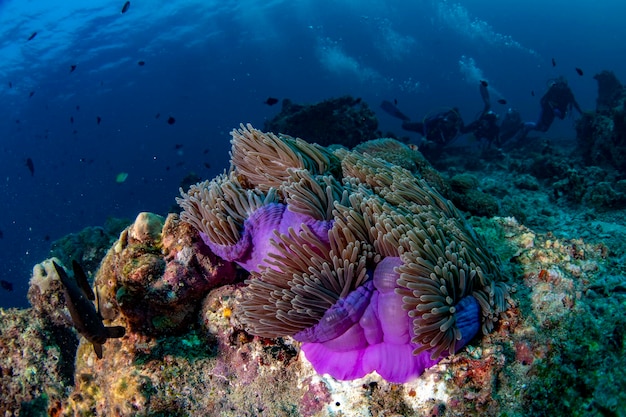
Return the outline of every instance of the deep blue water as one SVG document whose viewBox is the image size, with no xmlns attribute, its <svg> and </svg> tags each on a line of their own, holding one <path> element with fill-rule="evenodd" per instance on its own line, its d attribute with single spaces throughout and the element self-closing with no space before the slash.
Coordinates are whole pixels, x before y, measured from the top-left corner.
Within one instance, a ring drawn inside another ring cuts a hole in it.
<svg viewBox="0 0 626 417">
<path fill-rule="evenodd" d="M 468 122 L 483 108 L 477 89 L 478 79 L 488 79 L 494 98 L 504 98 L 528 120 L 536 120 L 539 100 L 548 79 L 565 74 L 583 109 L 595 107 L 596 85 L 592 75 L 606 68 L 626 81 L 625 2 L 621 0 L 591 1 L 489 1 L 277 0 L 273 1 L 133 0 L 126 14 L 119 13 L 125 1 L 81 0 L 0 1 L 0 254 L 0 278 L 14 283 L 14 292 L 0 291 L 0 306 L 26 306 L 25 294 L 33 265 L 48 257 L 50 241 L 90 225 L 102 225 L 108 216 L 133 218 L 140 210 L 165 214 L 178 194 L 179 181 L 191 171 L 209 179 L 228 167 L 229 131 L 243 121 L 261 128 L 281 107 L 262 104 L 270 96 L 311 103 L 346 94 L 364 98 L 377 112 L 381 130 L 401 133 L 399 122 L 377 109 L 382 99 L 397 99 L 401 109 L 415 119 L 444 107 L 458 106 Z M 556 122 L 546 136 L 575 141 L 572 118 Z M 118 184 L 114 179 L 119 172 L 128 172 L 127 181 Z M 25 165 L 28 157 L 34 162 L 34 176 Z M 573 68 L 580 67 L 586 73 L 580 78 Z M 177 121 L 171 125 L 166 122 L 171 115 Z"/>
</svg>

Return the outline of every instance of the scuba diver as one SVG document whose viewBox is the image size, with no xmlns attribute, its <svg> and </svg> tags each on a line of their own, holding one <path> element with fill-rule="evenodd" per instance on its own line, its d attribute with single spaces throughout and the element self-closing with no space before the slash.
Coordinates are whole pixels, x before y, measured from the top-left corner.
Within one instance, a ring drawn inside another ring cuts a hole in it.
<svg viewBox="0 0 626 417">
<path fill-rule="evenodd" d="M 381 108 L 390 115 L 402 120 L 402 129 L 416 132 L 424 137 L 425 143 L 419 149 L 428 153 L 441 150 L 461 135 L 471 133 L 478 140 L 486 140 L 488 149 L 493 142 L 497 146 L 517 135 L 524 125 L 518 110 L 509 109 L 499 126 L 499 116 L 491 110 L 491 104 L 487 81 L 481 80 L 479 86 L 480 95 L 484 104 L 483 109 L 477 119 L 465 126 L 458 109 L 454 107 L 449 110 L 427 117 L 421 122 L 413 122 L 392 103 L 388 101 L 381 102 Z"/>
<path fill-rule="evenodd" d="M 503 144 L 507 141 L 517 136 L 524 128 L 524 122 L 523 122 L 519 111 L 515 109 L 509 108 L 506 113 L 500 125 L 499 145 Z"/>
<path fill-rule="evenodd" d="M 574 108 L 582 115 L 582 111 L 574 96 L 572 91 L 568 85 L 567 81 L 562 75 L 556 79 L 551 81 L 548 90 L 541 99 L 541 111 L 537 122 L 527 122 L 524 124 L 523 137 L 531 130 L 536 130 L 542 132 L 546 132 L 550 127 L 556 117 L 563 120 L 570 111 Z"/>
<path fill-rule="evenodd" d="M 463 133 L 472 133 L 476 139 L 481 140 L 483 139 L 487 141 L 487 148 L 490 148 L 492 143 L 499 147 L 503 145 L 505 142 L 514 137 L 521 131 L 524 125 L 519 111 L 511 108 L 508 109 L 499 125 L 498 124 L 500 117 L 496 113 L 491 110 L 491 106 L 489 93 L 487 89 L 488 85 L 486 81 L 482 80 L 479 87 L 484 106 L 483 110 L 478 118 L 473 122 L 463 128 Z"/>
<path fill-rule="evenodd" d="M 386 100 L 381 103 L 381 108 L 386 112 L 392 116 L 402 120 L 402 128 L 405 130 L 419 133 L 424 138 L 426 143 L 423 145 L 427 148 L 443 148 L 461 135 L 464 124 L 459 112 L 458 108 L 452 108 L 434 115 L 425 117 L 421 122 L 412 122 L 409 117 L 404 114 L 391 102 Z"/>
<path fill-rule="evenodd" d="M 497 123 L 498 121 L 498 115 L 491 110 L 490 96 L 487 88 L 489 83 L 481 79 L 479 86 L 479 90 L 484 104 L 484 108 L 477 119 L 468 125 L 464 126 L 461 130 L 461 133 L 472 133 L 477 140 L 486 139 L 489 148 L 494 141 L 499 147 L 500 141 L 500 128 Z"/>
</svg>

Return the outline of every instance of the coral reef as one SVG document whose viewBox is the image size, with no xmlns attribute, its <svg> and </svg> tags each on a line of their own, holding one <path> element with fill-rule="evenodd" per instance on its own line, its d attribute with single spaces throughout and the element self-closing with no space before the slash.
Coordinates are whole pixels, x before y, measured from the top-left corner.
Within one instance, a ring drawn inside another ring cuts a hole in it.
<svg viewBox="0 0 626 417">
<path fill-rule="evenodd" d="M 231 263 L 222 261 L 204 247 L 197 237 L 189 233 L 189 225 L 180 222 L 176 216 L 171 215 L 166 219 L 150 213 L 140 213 L 134 223 L 120 234 L 120 238 L 103 261 L 96 284 L 101 296 L 110 303 L 106 308 L 107 318 L 117 317 L 121 312 L 130 331 L 143 334 L 157 335 L 176 332 L 186 328 L 189 323 L 194 322 L 201 301 L 211 288 L 233 282 L 237 273 Z"/>
<path fill-rule="evenodd" d="M 47 415 L 57 415 L 63 408 L 62 404 L 72 391 L 74 379 L 74 357 L 78 341 L 69 329 L 51 324 L 45 317 L 34 314 L 30 309 L 20 310 L 14 309 L 6 310 L 0 309 L 0 412 L 3 416 L 20 415 L 42 416 Z"/>
<path fill-rule="evenodd" d="M 223 259 L 236 262 L 251 273 L 241 308 L 242 320 L 252 334 L 268 337 L 292 336 L 303 343 L 303 350 L 320 373 L 329 373 L 338 379 L 354 379 L 376 371 L 389 381 L 405 382 L 417 376 L 446 354 L 451 354 L 471 340 L 481 326 L 484 334 L 489 332 L 510 301 L 498 262 L 456 209 L 434 189 L 405 169 L 356 150 L 352 152 L 339 148 L 332 154 L 322 148 L 297 139 L 266 134 L 244 125 L 232 133 L 232 169 L 230 173 L 192 187 L 178 201 L 184 209 L 181 217 L 198 229 L 205 243 Z M 341 160 L 341 174 L 334 171 Z"/>
<path fill-rule="evenodd" d="M 315 104 L 309 105 L 296 104 L 287 99 L 283 100 L 281 112 L 272 119 L 266 122 L 264 128 L 267 131 L 279 132 L 296 137 L 299 137 L 311 143 L 316 143 L 323 146 L 337 144 L 352 148 L 360 143 L 378 138 L 382 136 L 378 130 L 378 122 L 374 113 L 365 102 L 358 98 L 345 96 L 326 100 Z"/>
<path fill-rule="evenodd" d="M 94 274 L 108 250 L 117 239 L 121 231 L 132 222 L 128 219 L 124 219 L 108 218 L 103 227 L 88 227 L 77 233 L 72 233 L 52 242 L 50 256 L 59 259 L 63 265 L 71 265 L 72 260 L 79 262 L 86 272 Z"/>
<path fill-rule="evenodd" d="M 580 154 L 587 165 L 594 165 L 606 168 L 612 168 L 623 176 L 626 172 L 626 92 L 613 73 L 605 71 L 593 77 L 598 81 L 598 91 L 597 108 L 595 112 L 586 112 L 576 123 L 577 138 Z"/>
<path fill-rule="evenodd" d="M 555 184 L 563 178 L 563 166 L 575 189 L 582 190 L 587 174 L 617 186 L 603 169 L 577 166 L 577 161 L 555 151 L 533 166 L 540 155 L 531 152 L 530 144 L 494 163 L 467 153 L 447 165 L 450 178 L 469 165 L 481 169 L 472 173 L 484 191 L 499 199 L 501 213 L 517 212 L 519 217 L 474 217 L 467 219 L 492 247 L 513 282 L 516 303 L 495 324 L 494 329 L 423 372 L 420 377 L 403 384 L 390 383 L 375 373 L 350 381 L 340 381 L 327 374 L 318 374 L 303 352 L 305 344 L 290 337 L 267 338 L 251 335 L 242 307 L 248 300 L 249 285 L 236 278 L 245 274 L 237 267 L 213 257 L 196 229 L 172 214 L 167 219 L 144 213 L 121 235 L 94 276 L 106 325 L 125 325 L 126 336 L 105 342 L 103 359 L 98 360 L 90 344 L 73 331 L 58 278 L 49 259 L 34 267 L 29 294 L 30 310 L 0 310 L 0 415 L 107 416 L 351 416 L 511 416 L 550 415 L 625 416 L 626 319 L 622 313 L 626 298 L 626 220 L 623 211 L 606 208 L 599 212 L 573 202 L 565 184 L 559 189 Z M 313 182 L 300 176 L 286 205 L 297 207 L 305 201 L 297 190 L 307 189 Z M 315 177 L 329 199 L 340 197 L 332 180 Z M 148 313 L 121 304 L 127 288 Z M 154 326 L 168 306 L 175 319 L 172 326 Z M 316 205 L 317 220 L 337 222 L 334 214 Z M 245 229 L 245 218 L 239 217 L 224 242 Z M 187 302 L 193 305 L 179 322 L 175 310 Z M 166 281 L 164 271 L 170 263 L 174 271 L 186 271 Z M 369 265 L 395 261 L 392 255 L 373 262 L 373 256 L 365 261 Z M 277 192 L 269 204 L 285 204 L 285 196 Z M 334 161 L 324 169 L 343 176 Z M 186 294 L 186 285 L 197 289 L 201 296 Z M 259 194 L 252 193 L 247 208 L 254 205 Z M 541 166 L 556 168 L 543 176 Z M 606 198 L 598 186 L 595 199 Z M 586 192 L 576 191 L 584 204 Z M 334 210 L 352 204 L 349 199 Z M 279 257 L 285 251 L 272 246 Z M 352 154 L 345 150 L 336 150 L 341 155 Z M 376 269 L 364 268 L 368 276 Z M 325 253 L 310 253 L 319 258 Z"/>
</svg>

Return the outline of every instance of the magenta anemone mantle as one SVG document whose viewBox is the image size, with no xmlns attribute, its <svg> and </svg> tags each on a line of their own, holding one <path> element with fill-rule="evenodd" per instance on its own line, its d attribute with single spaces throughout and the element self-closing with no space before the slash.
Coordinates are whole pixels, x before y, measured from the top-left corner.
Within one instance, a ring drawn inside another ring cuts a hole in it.
<svg viewBox="0 0 626 417">
<path fill-rule="evenodd" d="M 250 272 L 242 302 L 236 312 L 250 333 L 264 337 L 292 336 L 302 343 L 302 350 L 317 372 L 329 374 L 338 379 L 355 379 L 375 371 L 388 381 L 402 383 L 418 377 L 424 370 L 460 349 L 478 334 L 490 332 L 498 319 L 513 302 L 501 272 L 500 262 L 452 204 L 426 183 L 405 169 L 379 158 L 371 157 L 362 145 L 359 152 L 339 148 L 331 150 L 283 135 L 278 136 L 241 125 L 232 135 L 232 166 L 229 173 L 193 186 L 177 200 L 183 209 L 181 218 L 197 228 L 206 244 L 220 257 L 237 263 Z"/>
</svg>

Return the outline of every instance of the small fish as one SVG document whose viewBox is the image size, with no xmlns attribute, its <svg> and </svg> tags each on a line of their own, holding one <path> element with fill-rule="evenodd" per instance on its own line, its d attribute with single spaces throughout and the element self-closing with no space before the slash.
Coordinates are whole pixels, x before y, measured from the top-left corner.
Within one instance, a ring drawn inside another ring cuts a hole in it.
<svg viewBox="0 0 626 417">
<path fill-rule="evenodd" d="M 75 107 L 78 112 L 80 110 L 80 106 L 79 105 L 75 105 L 77 106 Z"/>
<path fill-rule="evenodd" d="M 75 128 L 72 132 L 73 135 L 76 135 L 78 132 Z"/>
<path fill-rule="evenodd" d="M 144 66 L 145 65 L 145 61 L 141 60 L 136 63 L 140 66 Z"/>
<path fill-rule="evenodd" d="M 0 239 L 4 237 L 3 232 L 4 231 L 0 230 Z"/>
<path fill-rule="evenodd" d="M 126 1 L 121 10 L 121 14 L 123 14 L 127 12 L 130 6 L 130 1 Z"/>
<path fill-rule="evenodd" d="M 97 116 L 97 124 L 100 125 L 101 121 L 102 120 L 100 116 Z"/>
<path fill-rule="evenodd" d="M 183 146 L 183 144 L 175 144 L 175 149 L 178 150 L 182 148 Z"/>
<path fill-rule="evenodd" d="M 552 66 L 555 67 L 556 66 L 556 62 L 554 58 L 552 58 Z"/>
<path fill-rule="evenodd" d="M 583 76 L 583 74 L 584 74 L 582 69 L 578 67 L 576 67 L 575 70 L 579 76 Z"/>
<path fill-rule="evenodd" d="M 50 241 L 50 237 L 49 235 L 45 235 L 44 237 L 44 241 Z"/>
<path fill-rule="evenodd" d="M 71 280 L 63 268 L 53 261 L 53 265 L 60 279 L 64 289 L 65 302 L 70 313 L 75 329 L 84 337 L 93 344 L 94 351 L 99 359 L 103 357 L 102 346 L 109 338 L 119 338 L 125 336 L 125 328 L 121 326 L 105 327 L 102 318 L 99 313 L 99 305 L 96 309 L 91 300 L 95 299 L 94 294 L 86 279 L 86 275 L 83 270 L 77 262 L 73 260 L 74 280 Z"/>
<path fill-rule="evenodd" d="M 534 98 L 535 94 L 534 90 L 531 90 L 531 96 L 533 96 Z"/>
<path fill-rule="evenodd" d="M 76 68 L 77 66 L 78 65 L 74 64 L 70 66 L 70 73 L 74 71 Z"/>
<path fill-rule="evenodd" d="M 480 80 L 480 84 L 484 87 L 488 87 L 488 82 L 484 80 Z"/>
<path fill-rule="evenodd" d="M 176 119 L 174 117 L 170 116 L 169 117 L 167 121 L 167 122 L 169 125 L 173 125 L 176 121 Z"/>
<path fill-rule="evenodd" d="M 276 104 L 279 100 L 276 98 L 272 97 L 268 97 L 264 102 L 264 104 L 269 105 L 267 106 L 272 106 Z"/>
<path fill-rule="evenodd" d="M 158 113 L 155 115 L 155 119 L 159 119 L 160 117 L 160 113 Z"/>
<path fill-rule="evenodd" d="M 74 119 L 72 115 L 70 118 L 70 123 L 73 124 L 74 123 Z"/>
<path fill-rule="evenodd" d="M 29 94 L 29 98 L 31 98 L 35 93 L 35 91 L 31 91 Z"/>
<path fill-rule="evenodd" d="M 129 174 L 125 172 L 121 172 L 117 174 L 116 177 L 115 181 L 120 184 L 124 182 L 125 182 L 128 177 Z"/>
<path fill-rule="evenodd" d="M 34 164 L 32 159 L 31 158 L 27 158 L 25 164 L 29 170 L 31 174 L 31 176 L 34 176 Z"/>
<path fill-rule="evenodd" d="M 27 41 L 30 41 L 36 37 L 37 33 L 38 32 L 34 32 L 28 37 Z"/>
<path fill-rule="evenodd" d="M 209 149 L 204 149 L 203 151 L 203 155 L 204 153 L 205 155 L 209 153 Z"/>
<path fill-rule="evenodd" d="M 394 100 L 394 105 L 396 105 L 397 107 L 398 101 L 395 97 Z"/>
<path fill-rule="evenodd" d="M 0 287 L 5 290 L 10 292 L 13 291 L 13 285 L 11 282 L 4 280 L 0 280 Z"/>
<path fill-rule="evenodd" d="M 507 103 L 508 102 L 504 99 L 498 99 L 497 102 L 503 105 L 506 105 Z"/>
<path fill-rule="evenodd" d="M 9 88 L 10 88 L 14 87 L 13 86 L 11 81 L 10 80 L 8 84 Z"/>
<path fill-rule="evenodd" d="M 210 169 L 211 169 L 211 165 L 209 163 L 205 162 L 204 163 L 205 168 Z"/>
</svg>

